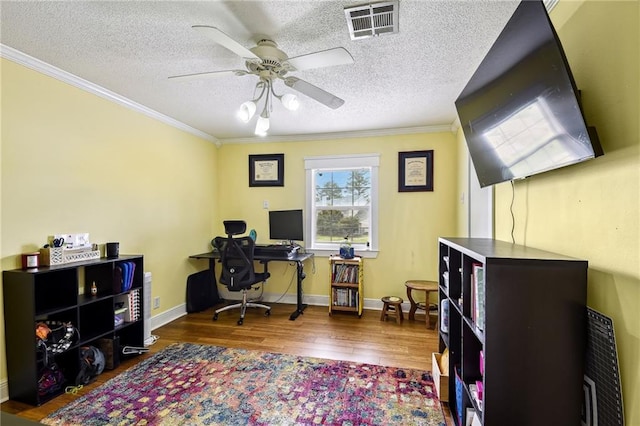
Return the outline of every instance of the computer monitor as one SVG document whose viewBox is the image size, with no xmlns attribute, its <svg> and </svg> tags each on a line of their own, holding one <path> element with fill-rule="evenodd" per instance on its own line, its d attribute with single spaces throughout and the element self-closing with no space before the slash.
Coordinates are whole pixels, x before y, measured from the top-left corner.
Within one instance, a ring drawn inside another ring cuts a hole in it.
<svg viewBox="0 0 640 426">
<path fill-rule="evenodd" d="M 301 208 L 296 210 L 289 210 L 269 211 L 269 239 L 274 240 L 287 241 L 291 244 L 295 241 L 303 241 L 303 212 Z"/>
</svg>

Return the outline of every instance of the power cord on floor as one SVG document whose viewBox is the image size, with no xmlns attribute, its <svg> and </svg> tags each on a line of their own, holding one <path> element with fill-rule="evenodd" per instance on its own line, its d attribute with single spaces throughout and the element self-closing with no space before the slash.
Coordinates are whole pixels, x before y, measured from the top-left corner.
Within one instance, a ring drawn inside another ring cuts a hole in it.
<svg viewBox="0 0 640 426">
<path fill-rule="evenodd" d="M 149 351 L 149 349 L 145 347 L 127 346 L 123 346 L 120 352 L 124 355 L 138 354 L 139 355 L 145 353 Z"/>
<path fill-rule="evenodd" d="M 154 344 L 159 340 L 159 336 L 155 335 L 151 335 L 145 339 L 144 344 L 145 346 L 149 346 Z"/>
</svg>

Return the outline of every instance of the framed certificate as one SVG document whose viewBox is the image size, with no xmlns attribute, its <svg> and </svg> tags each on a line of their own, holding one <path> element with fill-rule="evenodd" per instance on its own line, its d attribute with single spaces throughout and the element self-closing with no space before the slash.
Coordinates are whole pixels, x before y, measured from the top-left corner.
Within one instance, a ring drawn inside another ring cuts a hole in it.
<svg viewBox="0 0 640 426">
<path fill-rule="evenodd" d="M 264 155 L 249 155 L 249 187 L 284 186 L 284 154 L 268 154 Z"/>
<path fill-rule="evenodd" d="M 399 173 L 398 192 L 404 192 L 427 191 L 433 191 L 433 158 L 434 154 L 433 150 L 428 150 L 424 151 L 399 152 Z"/>
</svg>

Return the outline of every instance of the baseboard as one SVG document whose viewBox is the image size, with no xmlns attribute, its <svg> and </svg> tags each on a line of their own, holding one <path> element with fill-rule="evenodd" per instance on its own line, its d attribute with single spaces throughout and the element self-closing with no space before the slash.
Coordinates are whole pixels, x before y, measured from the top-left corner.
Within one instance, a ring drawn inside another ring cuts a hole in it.
<svg viewBox="0 0 640 426">
<path fill-rule="evenodd" d="M 187 314 L 186 309 L 186 303 L 184 303 L 160 313 L 150 318 L 150 329 L 154 330 L 166 324 Z M 296 305 L 298 297 L 294 294 L 281 294 L 263 293 L 263 301 L 269 303 L 279 303 Z M 321 306 L 329 306 L 329 295 L 304 295 L 303 302 L 308 305 Z M 383 305 L 381 299 L 369 299 L 365 298 L 363 309 L 372 310 L 381 310 Z M 6 402 L 9 398 L 8 379 L 0 380 L 0 402 Z M 409 312 L 410 304 L 406 302 L 401 305 L 404 312 Z M 235 298 L 229 298 L 230 301 Z M 229 297 L 225 294 L 224 297 Z"/>
<path fill-rule="evenodd" d="M 187 314 L 186 307 L 186 302 L 175 307 L 151 317 L 150 320 L 150 328 L 152 331 L 177 319 Z"/>
<path fill-rule="evenodd" d="M 286 295 L 268 293 L 264 293 L 262 300 L 267 303 L 297 304 L 297 296 L 294 294 L 284 294 Z M 303 302 L 308 305 L 321 306 L 329 306 L 329 295 L 305 295 L 303 298 Z M 381 311 L 384 303 L 379 299 L 373 299 L 365 298 L 363 309 Z M 402 302 L 402 308 L 403 312 L 409 312 L 410 308 L 410 302 Z M 231 297 L 226 295 L 222 296 L 229 300 L 240 300 L 236 298 L 234 293 Z"/>
<path fill-rule="evenodd" d="M 9 398 L 9 394 L 8 379 L 3 379 L 0 383 L 0 402 L 4 402 L 8 400 Z"/>
</svg>

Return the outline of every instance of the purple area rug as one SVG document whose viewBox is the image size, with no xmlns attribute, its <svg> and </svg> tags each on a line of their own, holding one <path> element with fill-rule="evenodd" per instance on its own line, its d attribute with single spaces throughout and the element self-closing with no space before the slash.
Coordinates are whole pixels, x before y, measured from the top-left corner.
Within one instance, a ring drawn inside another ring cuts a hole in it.
<svg viewBox="0 0 640 426">
<path fill-rule="evenodd" d="M 171 345 L 43 419 L 42 423 L 50 425 L 333 425 L 445 425 L 442 409 L 435 392 L 432 376 L 429 372 L 247 350 L 184 343 Z"/>
</svg>

